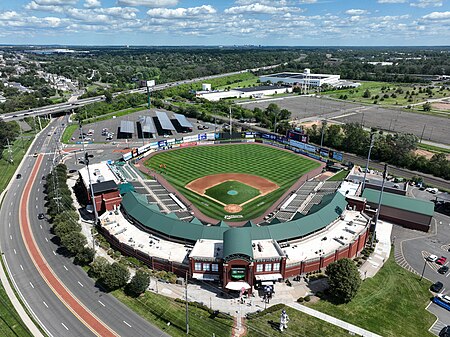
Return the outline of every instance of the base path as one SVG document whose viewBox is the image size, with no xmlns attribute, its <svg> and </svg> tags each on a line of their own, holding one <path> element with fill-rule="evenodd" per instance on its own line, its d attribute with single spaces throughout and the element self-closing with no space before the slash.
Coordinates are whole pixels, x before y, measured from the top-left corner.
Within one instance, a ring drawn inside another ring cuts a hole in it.
<svg viewBox="0 0 450 337">
<path fill-rule="evenodd" d="M 25 186 L 24 191 L 21 197 L 20 206 L 21 204 L 19 217 L 20 228 L 25 246 L 35 266 L 44 280 L 54 293 L 69 310 L 95 334 L 99 336 L 106 337 L 119 336 L 107 326 L 78 301 L 78 300 L 64 285 L 54 273 L 40 251 L 34 239 L 29 220 L 28 213 L 29 199 L 32 186 L 36 178 L 38 171 L 43 159 L 43 155 L 39 155 L 31 174 Z"/>
</svg>

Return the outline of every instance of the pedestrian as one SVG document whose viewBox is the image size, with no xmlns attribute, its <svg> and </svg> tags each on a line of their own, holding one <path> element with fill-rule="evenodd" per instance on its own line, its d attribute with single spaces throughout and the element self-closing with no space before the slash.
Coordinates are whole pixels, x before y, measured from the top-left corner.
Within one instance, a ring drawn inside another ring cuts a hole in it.
<svg viewBox="0 0 450 337">
<path fill-rule="evenodd" d="M 283 308 L 282 313 L 280 319 L 280 330 L 282 333 L 284 329 L 287 329 L 289 320 L 289 317 L 284 309 Z"/>
</svg>

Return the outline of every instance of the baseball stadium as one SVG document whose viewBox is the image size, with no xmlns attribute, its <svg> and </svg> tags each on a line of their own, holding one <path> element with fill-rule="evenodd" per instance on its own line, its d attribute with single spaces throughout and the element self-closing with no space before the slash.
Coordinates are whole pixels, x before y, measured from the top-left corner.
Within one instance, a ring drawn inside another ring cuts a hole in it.
<svg viewBox="0 0 450 337">
<path fill-rule="evenodd" d="M 120 210 L 105 212 L 100 218 L 100 230 L 113 246 L 126 254 L 137 258 L 153 269 L 170 271 L 180 276 L 188 275 L 193 279 L 216 282 L 228 291 L 240 291 L 244 288 L 250 292 L 253 288 L 322 269 L 332 262 L 345 257 L 352 258 L 363 249 L 367 240 L 370 219 L 342 190 L 340 181 L 327 181 L 322 174 L 325 164 L 313 156 L 309 157 L 295 152 L 289 147 L 280 148 L 274 142 L 223 144 L 204 142 L 152 151 L 135 163 L 136 167 L 149 178 L 141 181 L 131 181 L 131 187 L 122 193 Z"/>
</svg>

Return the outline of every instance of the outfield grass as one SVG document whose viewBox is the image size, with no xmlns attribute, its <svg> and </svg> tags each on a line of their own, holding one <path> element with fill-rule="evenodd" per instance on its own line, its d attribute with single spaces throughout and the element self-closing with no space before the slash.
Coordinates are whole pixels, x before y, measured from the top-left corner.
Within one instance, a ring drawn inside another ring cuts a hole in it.
<svg viewBox="0 0 450 337">
<path fill-rule="evenodd" d="M 260 215 L 271 205 L 296 181 L 303 175 L 318 167 L 319 163 L 293 153 L 257 144 L 232 144 L 234 145 L 210 146 L 200 146 L 159 153 L 152 157 L 146 162 L 146 166 L 160 174 L 160 164 L 166 165 L 163 175 L 166 179 L 206 215 L 218 219 L 223 219 L 224 215 L 229 214 L 224 211 L 223 206 L 199 195 L 185 188 L 186 184 L 198 178 L 219 173 L 242 173 L 260 176 L 278 184 L 280 188 L 262 197 L 250 202 L 243 207 L 243 211 L 239 213 L 244 217 L 236 220 L 247 220 L 252 219 Z"/>
<path fill-rule="evenodd" d="M 313 308 L 386 337 L 391 336 L 433 336 L 428 330 L 436 319 L 434 315 L 425 310 L 431 296 L 429 289 L 431 283 L 424 279 L 420 282 L 420 277 L 407 271 L 396 264 L 393 257 L 393 250 L 389 259 L 375 277 L 366 279 L 362 284 L 358 293 L 351 303 L 336 305 L 324 300 L 308 305 Z"/>
<path fill-rule="evenodd" d="M 243 183 L 236 181 L 227 181 L 206 190 L 205 194 L 225 204 L 238 204 L 238 205 L 259 195 L 261 193 L 256 189 Z M 228 191 L 235 191 L 237 194 L 229 194 Z"/>
<path fill-rule="evenodd" d="M 170 298 L 149 292 L 148 291 L 143 295 L 137 298 L 133 298 L 126 296 L 122 290 L 115 290 L 113 295 L 135 312 L 145 319 L 159 328 L 163 331 L 172 336 L 179 337 L 186 336 L 185 323 L 185 304 L 177 302 Z M 231 330 L 233 323 L 233 319 L 225 318 L 212 317 L 207 311 L 193 306 L 189 306 L 189 319 L 190 327 L 189 336 L 195 336 L 202 337 L 207 336 L 226 337 L 231 336 Z"/>
<path fill-rule="evenodd" d="M 250 337 L 269 336 L 293 336 L 298 337 L 302 336 L 309 337 L 322 337 L 326 336 L 339 337 L 349 336 L 349 332 L 341 328 L 306 314 L 301 313 L 296 310 L 289 307 L 284 307 L 290 319 L 288 326 L 288 329 L 283 332 L 279 332 L 279 323 L 281 311 L 282 310 L 267 314 L 257 318 L 247 320 L 246 323 L 248 332 L 246 336 Z"/>
</svg>

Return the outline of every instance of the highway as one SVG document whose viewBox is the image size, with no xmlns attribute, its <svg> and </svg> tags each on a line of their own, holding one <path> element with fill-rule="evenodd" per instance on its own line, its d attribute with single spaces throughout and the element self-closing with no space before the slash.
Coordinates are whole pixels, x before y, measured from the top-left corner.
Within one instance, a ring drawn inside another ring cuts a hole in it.
<svg viewBox="0 0 450 337">
<path fill-rule="evenodd" d="M 72 103 L 62 103 L 26 110 L 17 111 L 1 115 L 1 118 L 6 121 L 18 120 L 27 117 L 32 117 L 60 113 L 68 111 L 72 109 L 105 100 L 105 95 L 80 99 Z M 245 70 L 208 76 L 174 82 L 156 85 L 150 88 L 150 91 L 155 91 L 185 84 L 213 79 L 237 74 L 246 72 L 249 70 Z M 145 88 L 134 89 L 113 93 L 113 97 L 123 94 L 140 93 L 145 93 L 147 89 Z"/>
<path fill-rule="evenodd" d="M 30 192 L 28 215 L 35 241 L 39 248 L 46 265 L 52 269 L 54 274 L 76 298 L 77 302 L 81 304 L 118 335 L 123 336 L 168 336 L 144 320 L 113 297 L 97 288 L 92 280 L 81 267 L 74 265 L 71 259 L 59 254 L 58 247 L 54 242 L 50 229 L 51 225 L 45 220 L 38 220 L 38 213 L 45 213 L 43 188 L 45 182 L 42 177 L 50 172 L 53 160 L 53 154 L 55 147 L 54 138 L 59 136 L 58 127 L 62 121 L 52 121 L 48 128 L 38 136 L 29 153 L 41 153 L 43 157 L 42 164 L 39 168 Z M 24 160 L 20 172 L 23 178 L 14 180 L 10 188 L 6 194 L 0 212 L 1 230 L 0 246 L 11 278 L 22 298 L 44 330 L 50 336 L 63 336 L 67 337 L 94 336 L 95 334 L 76 317 L 66 306 L 47 284 L 35 266 L 23 242 L 19 222 L 19 214 L 20 206 L 26 204 L 21 198 L 25 185 L 38 158 L 27 156 Z M 47 136 L 47 132 L 54 126 L 52 137 Z"/>
</svg>

